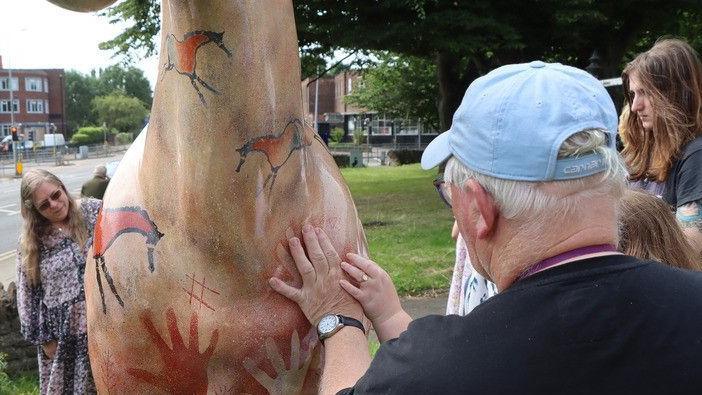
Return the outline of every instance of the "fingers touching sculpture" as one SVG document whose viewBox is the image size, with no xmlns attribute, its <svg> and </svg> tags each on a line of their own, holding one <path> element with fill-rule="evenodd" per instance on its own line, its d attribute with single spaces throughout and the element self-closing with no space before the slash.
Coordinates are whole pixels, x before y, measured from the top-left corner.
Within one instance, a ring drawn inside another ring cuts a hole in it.
<svg viewBox="0 0 702 395">
<path fill-rule="evenodd" d="M 103 393 L 120 393 L 316 393 L 321 363 L 317 335 L 297 307 L 271 290 L 266 279 L 275 276 L 299 283 L 300 278 L 286 250 L 288 237 L 299 235 L 305 223 L 323 228 L 340 254 L 351 252 L 366 254 L 366 243 L 353 202 L 331 155 L 317 136 L 303 121 L 297 40 L 291 1 L 273 0 L 262 2 L 228 0 L 192 1 L 164 0 L 160 69 L 148 131 L 142 133 L 124 157 L 107 190 L 85 276 L 90 356 L 96 384 Z M 93 10 L 105 2 L 63 1 L 71 9 Z"/>
</svg>

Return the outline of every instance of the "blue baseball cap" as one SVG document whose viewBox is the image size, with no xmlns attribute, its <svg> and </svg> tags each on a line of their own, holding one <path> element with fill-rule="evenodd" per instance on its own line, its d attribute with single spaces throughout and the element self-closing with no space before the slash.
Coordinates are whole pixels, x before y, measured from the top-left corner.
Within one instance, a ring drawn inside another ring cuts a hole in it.
<svg viewBox="0 0 702 395">
<path fill-rule="evenodd" d="M 497 178 L 524 181 L 545 181 L 575 179 L 588 176 L 606 170 L 606 165 L 600 154 L 590 153 L 575 157 L 558 159 L 558 152 L 563 142 L 573 134 L 588 129 L 602 129 L 607 133 L 608 147 L 615 149 L 618 120 L 614 105 L 609 95 L 601 83 L 587 72 L 573 67 L 560 64 L 535 61 L 530 63 L 502 66 L 475 80 L 467 90 L 461 104 L 454 115 L 451 128 L 432 141 L 423 153 L 421 161 L 422 168 L 429 169 L 438 165 L 453 155 L 471 170 Z"/>
</svg>

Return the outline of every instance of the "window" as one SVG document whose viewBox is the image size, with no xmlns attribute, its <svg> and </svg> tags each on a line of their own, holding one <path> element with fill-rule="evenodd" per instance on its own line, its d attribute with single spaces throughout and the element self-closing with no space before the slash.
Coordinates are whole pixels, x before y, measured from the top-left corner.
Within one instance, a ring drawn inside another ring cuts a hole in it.
<svg viewBox="0 0 702 395">
<path fill-rule="evenodd" d="M 44 88 L 44 92 L 48 93 L 48 88 L 49 90 L 48 84 L 48 80 L 46 79 L 43 80 Z"/>
<path fill-rule="evenodd" d="M 5 91 L 9 91 L 10 89 L 9 90 L 10 81 L 8 77 L 2 77 L 4 78 L 0 78 L 0 90 Z M 14 91 L 18 91 L 18 79 L 14 76 L 12 79 L 12 90 Z"/>
<path fill-rule="evenodd" d="M 40 78 L 32 78 L 28 77 L 26 78 L 25 79 L 25 87 L 26 91 L 41 92 L 42 90 L 42 79 Z"/>
<path fill-rule="evenodd" d="M 44 100 L 44 111 L 47 115 L 49 112 L 48 100 Z"/>
<path fill-rule="evenodd" d="M 4 137 L 5 136 L 10 135 L 11 131 L 10 133 L 11 124 L 1 124 L 0 127 L 0 136 Z"/>
<path fill-rule="evenodd" d="M 351 94 L 353 89 L 353 80 L 350 76 L 347 80 L 347 94 Z"/>
<path fill-rule="evenodd" d="M 0 103 L 0 113 L 9 113 L 11 112 L 10 107 L 10 101 L 8 100 L 1 100 Z M 16 100 L 13 100 L 12 112 L 15 113 L 19 113 L 19 100 L 15 99 Z"/>
<path fill-rule="evenodd" d="M 31 100 L 31 99 L 26 102 L 27 113 L 42 113 L 44 112 L 43 107 L 43 101 L 41 100 Z"/>
</svg>

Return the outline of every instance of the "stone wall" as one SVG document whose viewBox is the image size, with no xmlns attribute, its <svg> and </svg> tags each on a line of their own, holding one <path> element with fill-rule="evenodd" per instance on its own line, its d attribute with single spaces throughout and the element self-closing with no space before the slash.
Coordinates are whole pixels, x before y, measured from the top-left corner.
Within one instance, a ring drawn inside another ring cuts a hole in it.
<svg viewBox="0 0 702 395">
<path fill-rule="evenodd" d="M 16 304 L 16 287 L 14 283 L 10 283 L 6 290 L 0 282 L 0 353 L 7 354 L 7 363 L 8 361 L 7 373 L 12 376 L 21 373 L 36 373 L 37 369 L 37 360 L 36 347 L 24 341 L 20 333 L 20 326 Z"/>
</svg>

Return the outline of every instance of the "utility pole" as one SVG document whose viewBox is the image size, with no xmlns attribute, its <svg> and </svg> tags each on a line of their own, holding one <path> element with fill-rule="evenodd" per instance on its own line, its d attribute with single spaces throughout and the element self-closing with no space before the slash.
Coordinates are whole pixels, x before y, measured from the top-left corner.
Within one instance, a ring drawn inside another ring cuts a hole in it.
<svg viewBox="0 0 702 395">
<path fill-rule="evenodd" d="M 10 93 L 10 104 L 9 102 L 10 110 L 10 129 L 15 128 L 14 113 L 14 103 L 13 84 L 12 69 L 10 66 L 8 69 L 9 76 L 8 81 L 8 85 Z M 13 137 L 12 142 L 13 161 L 15 169 L 15 176 L 19 177 L 22 175 L 18 163 L 17 146 L 16 142 Z M 9 60 L 8 65 L 9 67 Z"/>
<path fill-rule="evenodd" d="M 318 125 L 318 100 L 319 82 L 319 78 L 317 78 L 315 82 L 315 95 L 314 116 L 314 128 L 316 133 L 319 134 Z M 318 73 L 318 69 L 317 67 L 317 71 Z"/>
</svg>

